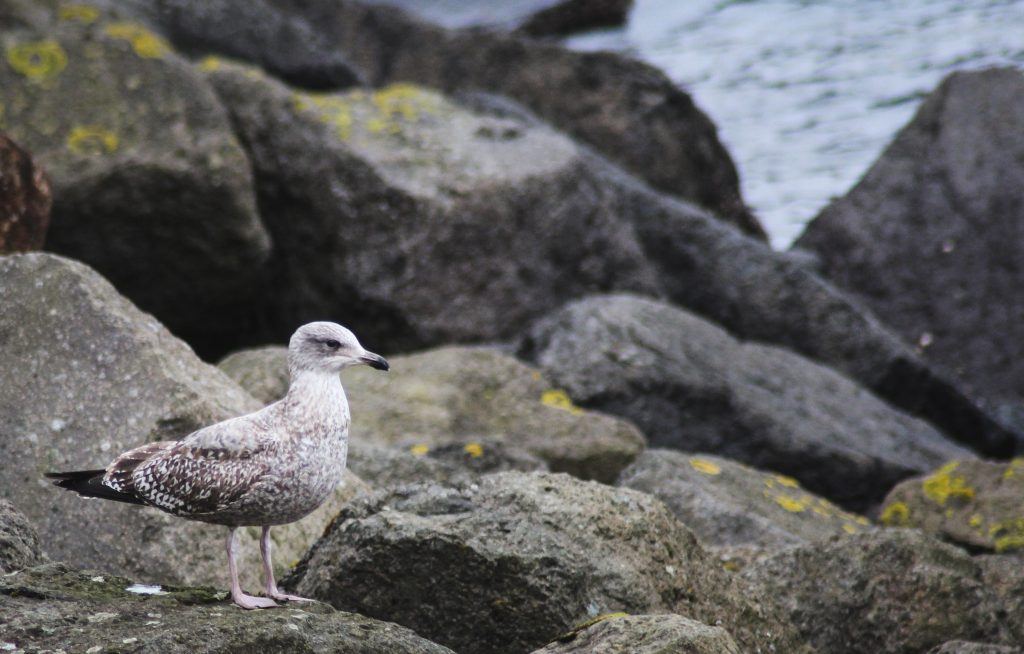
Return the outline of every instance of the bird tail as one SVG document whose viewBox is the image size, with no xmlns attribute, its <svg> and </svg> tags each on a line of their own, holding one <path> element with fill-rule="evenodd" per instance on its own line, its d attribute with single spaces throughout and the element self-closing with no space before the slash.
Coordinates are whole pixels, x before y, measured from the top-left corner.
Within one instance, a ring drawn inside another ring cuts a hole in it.
<svg viewBox="0 0 1024 654">
<path fill-rule="evenodd" d="M 89 470 L 62 472 L 51 472 L 45 473 L 45 477 L 53 480 L 55 486 L 73 491 L 84 497 L 93 497 L 128 503 L 141 504 L 146 504 L 134 495 L 117 491 L 103 484 L 103 480 L 106 470 L 100 469 L 98 470 Z"/>
</svg>

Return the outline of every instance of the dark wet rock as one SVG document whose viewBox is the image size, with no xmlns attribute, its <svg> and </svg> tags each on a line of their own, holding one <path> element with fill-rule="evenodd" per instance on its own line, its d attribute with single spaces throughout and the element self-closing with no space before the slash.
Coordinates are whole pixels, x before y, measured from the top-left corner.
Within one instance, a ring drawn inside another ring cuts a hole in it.
<svg viewBox="0 0 1024 654">
<path fill-rule="evenodd" d="M 366 374 L 368 370 L 353 368 L 342 375 L 352 411 L 352 449 L 357 450 L 362 444 L 391 446 L 439 456 L 443 451 L 462 458 L 468 445 L 478 444 L 480 457 L 469 456 L 465 465 L 478 465 L 478 472 L 485 472 L 489 461 L 504 460 L 515 470 L 528 461 L 516 452 L 523 451 L 546 462 L 554 470 L 611 483 L 644 447 L 644 438 L 632 424 L 617 418 L 581 409 L 572 404 L 564 393 L 553 387 L 540 372 L 496 350 L 479 347 L 448 347 L 390 359 L 392 375 Z M 265 349 L 233 355 L 221 365 L 246 387 L 265 391 L 286 377 L 285 348 Z M 283 384 L 265 395 L 279 398 L 287 387 Z M 491 454 L 488 444 L 495 444 L 500 449 Z"/>
<path fill-rule="evenodd" d="M 34 162 L 31 155 L 4 134 L 0 133 L 0 254 L 31 251 L 42 248 L 49 223 L 52 198 L 49 183 L 41 167 Z M 0 126 L 4 123 L 0 114 Z"/>
<path fill-rule="evenodd" d="M 946 641 L 959 639 L 1006 644 L 1014 637 L 1002 601 L 983 577 L 981 567 L 964 552 L 915 530 L 879 530 L 787 549 L 763 561 L 750 564 L 739 575 L 784 606 L 790 620 L 817 650 L 831 654 L 923 652 Z"/>
<path fill-rule="evenodd" d="M 215 54 L 243 59 L 257 64 L 269 72 L 298 86 L 313 89 L 339 89 L 362 83 L 361 74 L 315 25 L 296 19 L 282 3 L 269 0 L 247 0 L 240 2 L 177 0 L 125 0 L 148 21 L 164 27 L 165 36 L 179 49 L 192 56 Z"/>
<path fill-rule="evenodd" d="M 904 481 L 890 491 L 881 510 L 881 522 L 893 526 L 914 527 L 969 548 L 1000 552 L 1024 549 L 1024 459 L 1018 458 L 1007 462 L 990 462 L 977 460 L 951 461 L 927 475 Z"/>
<path fill-rule="evenodd" d="M 300 565 L 290 582 L 299 592 L 365 615 L 394 621 L 461 652 L 527 652 L 563 634 L 582 621 L 607 612 L 675 612 L 726 629 L 745 650 L 803 651 L 768 603 L 738 584 L 706 555 L 691 533 L 657 500 L 645 494 L 554 474 L 508 472 L 482 476 L 477 484 L 462 488 L 412 487 L 346 508 Z"/>
<path fill-rule="evenodd" d="M 817 252 L 829 277 L 856 295 L 909 342 L 915 344 L 927 359 L 951 371 L 977 394 L 998 400 L 1024 401 L 1024 268 L 1020 254 L 1024 246 L 1021 222 L 1024 211 L 1024 75 L 1015 67 L 951 74 L 924 102 L 915 117 L 900 133 L 852 191 L 829 205 L 809 226 L 795 246 Z"/>
<path fill-rule="evenodd" d="M 257 409 L 262 406 L 217 369 L 202 363 L 191 350 L 150 316 L 139 311 L 93 271 L 81 264 L 46 253 L 0 256 L 0 394 L 0 495 L 10 498 L 38 529 L 46 552 L 55 558 L 106 571 L 125 572 L 157 583 L 225 583 L 224 528 L 185 521 L 149 508 L 83 498 L 52 487 L 42 476 L 46 471 L 103 468 L 119 453 L 148 441 L 180 438 L 203 426 Z M 325 506 L 301 522 L 274 530 L 281 566 L 295 562 L 322 531 L 324 525 L 361 486 L 353 477 Z M 247 534 L 243 544 L 244 578 L 249 585 L 260 578 L 252 534 Z"/>
<path fill-rule="evenodd" d="M 348 469 L 376 489 L 385 489 L 417 483 L 434 483 L 444 485 L 472 484 L 481 474 L 513 470 L 522 471 L 545 471 L 549 468 L 542 460 L 519 449 L 512 444 L 491 440 L 457 441 L 434 446 L 418 444 L 403 448 L 374 445 L 364 442 L 351 442 L 348 457 Z"/>
<path fill-rule="evenodd" d="M 988 644 L 958 640 L 948 642 L 929 650 L 928 654 L 1021 654 L 1024 650 L 1019 647 Z"/>
<path fill-rule="evenodd" d="M 54 200 L 47 249 L 79 259 L 96 268 L 144 309 L 158 315 L 175 332 L 201 348 L 237 329 L 237 310 L 251 299 L 253 274 L 269 253 L 269 239 L 258 219 L 249 164 L 215 95 L 190 64 L 172 51 L 164 39 L 137 23 L 87 5 L 68 5 L 50 0 L 23 5 L 27 27 L 0 28 L 0 46 L 7 60 L 0 68 L 0 102 L 9 134 L 44 167 L 52 185 Z"/>
<path fill-rule="evenodd" d="M 426 21 L 451 28 L 474 27 L 518 32 L 530 36 L 557 36 L 590 29 L 624 25 L 634 0 L 517 0 L 499 3 L 484 1 L 418 0 L 371 0 L 363 4 L 399 7 Z"/>
<path fill-rule="evenodd" d="M 824 539 L 836 534 L 857 533 L 871 528 L 867 518 L 846 512 L 824 499 L 803 490 L 795 479 L 783 475 L 756 470 L 730 460 L 703 454 L 686 454 L 670 450 L 652 449 L 644 452 L 619 476 L 618 485 L 649 493 L 660 499 L 706 546 L 723 547 L 749 546 L 760 549 L 774 549 Z"/>
<path fill-rule="evenodd" d="M 20 512 L 7 499 L 0 498 L 0 575 L 40 564 L 44 559 L 38 535 L 24 515 Z"/>
<path fill-rule="evenodd" d="M 238 652 L 287 652 L 373 654 L 452 654 L 448 649 L 425 640 L 404 627 L 334 610 L 321 603 L 291 605 L 277 610 L 245 611 L 231 604 L 224 593 L 210 588 L 164 587 L 161 594 L 142 594 L 126 590 L 136 584 L 130 579 L 88 571 L 75 570 L 64 564 L 47 564 L 0 578 L 0 648 L 19 651 L 120 652 L 203 654 Z"/>
<path fill-rule="evenodd" d="M 534 654 L 612 654 L 616 653 L 645 654 L 739 654 L 740 650 L 727 631 L 719 627 L 713 627 L 679 615 L 637 615 L 613 614 L 587 623 L 556 639 Z"/>
<path fill-rule="evenodd" d="M 267 11 L 252 8 L 249 0 L 134 0 L 145 8 L 140 12 L 158 29 L 185 44 L 209 35 L 230 40 L 236 14 L 258 16 L 274 27 L 266 27 L 267 34 L 311 33 L 306 45 L 315 50 L 327 73 L 339 59 L 353 64 L 373 87 L 406 81 L 453 93 L 460 91 L 483 91 L 515 99 L 557 127 L 664 190 L 706 206 L 734 224 L 764 240 L 764 231 L 742 201 L 735 165 L 717 137 L 715 125 L 694 104 L 690 96 L 652 66 L 611 53 L 578 53 L 554 44 L 478 30 L 451 31 L 423 23 L 395 8 L 332 0 L 293 0 L 260 3 Z M 291 40 L 267 39 L 258 52 L 234 51 L 235 56 L 245 56 L 256 63 L 267 60 L 275 50 L 291 48 Z M 223 20 L 199 25 L 179 17 L 193 15 L 222 16 Z M 152 12 L 163 1 L 176 11 Z"/>
<path fill-rule="evenodd" d="M 572 303 L 532 326 L 521 351 L 538 364 L 555 384 L 581 405 L 629 418 L 643 430 L 652 445 L 693 452 L 708 452 L 795 477 L 811 490 L 843 505 L 861 509 L 881 500 L 888 488 L 905 477 L 932 469 L 950 458 L 968 453 L 924 422 L 897 411 L 866 390 L 836 372 L 781 348 L 738 341 L 720 328 L 679 308 L 631 295 L 597 296 Z"/>
</svg>

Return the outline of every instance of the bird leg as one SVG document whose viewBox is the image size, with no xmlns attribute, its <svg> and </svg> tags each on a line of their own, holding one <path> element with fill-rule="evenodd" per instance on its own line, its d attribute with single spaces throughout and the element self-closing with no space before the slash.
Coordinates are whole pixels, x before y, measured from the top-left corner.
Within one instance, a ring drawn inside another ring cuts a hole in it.
<svg viewBox="0 0 1024 654">
<path fill-rule="evenodd" d="M 236 527 L 231 527 L 226 542 L 226 547 L 230 574 L 231 578 L 231 594 L 233 602 L 244 609 L 268 608 L 278 606 L 272 599 L 253 596 L 244 593 L 240 586 L 235 558 Z"/>
<path fill-rule="evenodd" d="M 261 540 L 261 553 L 263 562 L 266 581 L 266 592 L 267 596 L 275 600 L 288 601 L 315 601 L 311 599 L 284 593 L 279 590 L 275 580 L 271 558 L 270 526 L 263 526 Z"/>
</svg>

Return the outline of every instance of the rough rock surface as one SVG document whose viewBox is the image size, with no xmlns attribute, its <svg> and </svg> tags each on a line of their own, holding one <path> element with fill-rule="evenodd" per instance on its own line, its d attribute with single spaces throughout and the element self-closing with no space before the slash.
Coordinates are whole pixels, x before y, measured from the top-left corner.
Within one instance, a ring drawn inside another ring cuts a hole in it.
<svg viewBox="0 0 1024 654">
<path fill-rule="evenodd" d="M 49 183 L 41 167 L 35 163 L 30 154 L 0 132 L 0 254 L 31 251 L 42 248 L 49 223 L 52 198 Z M 4 124 L 3 117 L 0 113 L 0 129 Z"/>
<path fill-rule="evenodd" d="M 802 489 L 797 481 L 791 477 L 755 470 L 724 458 L 702 454 L 693 455 L 669 450 L 652 449 L 644 452 L 619 476 L 618 485 L 649 493 L 661 500 L 707 546 L 745 546 L 773 549 L 824 539 L 836 534 L 855 533 L 871 528 L 867 518 L 846 512 L 829 502 Z"/>
<path fill-rule="evenodd" d="M 520 449 L 546 462 L 553 470 L 609 482 L 644 449 L 644 437 L 632 424 L 620 419 L 577 408 L 538 371 L 499 351 L 480 347 L 447 347 L 390 359 L 392 375 L 373 375 L 358 367 L 344 372 L 343 381 L 352 411 L 352 448 L 364 443 L 430 450 L 456 442 L 484 444 L 495 441 L 507 443 L 507 450 Z M 237 353 L 221 364 L 244 385 L 267 393 L 266 397 L 281 396 L 287 385 L 269 390 L 286 375 L 285 349 L 280 347 L 275 358 L 272 349 L 261 349 L 252 356 Z"/>
<path fill-rule="evenodd" d="M 803 651 L 769 604 L 738 584 L 706 555 L 691 533 L 657 500 L 645 494 L 554 474 L 509 472 L 486 475 L 476 485 L 455 490 L 425 485 L 353 506 L 343 512 L 298 568 L 291 582 L 299 592 L 328 602 L 336 607 L 403 624 L 425 636 L 467 654 L 529 652 L 588 619 L 607 612 L 675 612 L 726 629 L 745 650 Z"/>
<path fill-rule="evenodd" d="M 633 0 L 560 0 L 528 17 L 517 29 L 519 33 L 531 36 L 544 36 L 563 35 L 590 29 L 620 26 L 624 24 L 633 5 Z"/>
<path fill-rule="evenodd" d="M 124 577 L 74 570 L 63 564 L 48 564 L 0 578 L 0 649 L 29 652 L 130 652 L 184 654 L 204 654 L 238 652 L 298 652 L 332 654 L 452 654 L 448 649 L 425 640 L 404 627 L 334 610 L 322 603 L 291 605 L 277 610 L 245 611 L 229 603 L 225 593 L 208 588 L 163 588 L 163 594 L 144 594 L 126 591 L 134 582 Z"/>
<path fill-rule="evenodd" d="M 38 536 L 35 530 L 23 514 L 18 511 L 9 501 L 0 497 L 0 575 L 40 564 L 44 559 Z"/>
<path fill-rule="evenodd" d="M 1024 457 L 1005 462 L 990 462 L 975 460 L 951 461 L 928 475 L 904 481 L 890 491 L 881 510 L 881 522 L 893 526 L 916 527 L 950 541 L 969 547 L 1001 552 L 1024 548 Z"/>
<path fill-rule="evenodd" d="M 1024 298 L 1019 291 L 1024 284 L 1022 216 L 1024 212 L 1024 74 L 1017 68 L 952 73 L 923 103 L 914 119 L 904 128 L 853 190 L 831 204 L 810 225 L 794 246 L 817 253 L 829 278 L 853 292 L 911 343 L 917 344 L 926 358 L 954 372 L 976 392 L 999 399 L 1024 401 Z"/>
<path fill-rule="evenodd" d="M 975 557 L 976 563 L 980 566 L 985 584 L 999 597 L 999 604 L 1006 614 L 1006 624 L 1012 636 L 1009 642 L 1024 643 L 1024 557 L 1018 555 L 983 555 Z"/>
<path fill-rule="evenodd" d="M 37 3 L 8 3 L 7 11 L 24 14 L 22 23 L 0 28 L 0 102 L 7 131 L 46 170 L 53 189 L 52 219 L 47 241 L 48 249 L 79 259 L 96 268 L 145 310 L 155 312 L 174 331 L 201 347 L 216 334 L 234 328 L 237 311 L 251 297 L 253 274 L 269 253 L 269 239 L 258 219 L 249 164 L 215 95 L 188 62 L 176 55 L 163 39 L 140 24 L 93 7 L 47 0 Z"/>
<path fill-rule="evenodd" d="M 633 296 L 598 296 L 575 302 L 533 325 L 521 350 L 579 404 L 629 418 L 644 431 L 652 445 L 694 452 L 709 452 L 795 477 L 808 488 L 846 506 L 862 508 L 881 500 L 888 488 L 905 477 L 928 470 L 964 450 L 925 423 L 897 411 L 840 374 L 786 350 L 753 343 L 740 343 L 720 328 L 679 308 Z"/>
<path fill-rule="evenodd" d="M 237 351 L 218 361 L 217 366 L 251 395 L 263 404 L 268 404 L 279 400 L 287 393 L 290 383 L 290 378 L 287 363 L 287 346 L 267 346 Z"/>
<path fill-rule="evenodd" d="M 0 494 L 16 503 L 38 529 L 46 552 L 57 559 L 159 582 L 223 583 L 227 573 L 223 550 L 224 528 L 188 522 L 149 508 L 83 498 L 52 487 L 42 476 L 45 471 L 102 468 L 118 453 L 148 441 L 179 438 L 200 427 L 262 406 L 221 372 L 203 362 L 150 316 L 141 313 L 96 273 L 81 264 L 45 253 L 0 256 L 0 395 Z M 284 567 L 298 559 L 345 500 L 360 487 L 357 481 L 339 490 L 330 506 L 294 525 L 274 529 L 281 552 L 276 563 Z M 260 569 L 255 546 L 243 549 L 245 578 L 252 587 Z"/>
<path fill-rule="evenodd" d="M 556 639 L 534 654 L 643 654 L 739 654 L 740 650 L 727 631 L 719 627 L 713 627 L 679 615 L 637 615 L 613 614 L 595 622 L 587 623 Z"/>
<path fill-rule="evenodd" d="M 652 66 L 611 53 L 578 53 L 554 44 L 478 30 L 451 31 L 423 23 L 392 7 L 372 7 L 346 0 L 289 0 L 259 3 L 256 9 L 249 0 L 160 0 L 158 5 L 174 9 L 155 13 L 145 8 L 140 14 L 158 29 L 186 46 L 204 39 L 234 40 L 235 16 L 253 16 L 268 39 L 252 52 L 232 51 L 255 62 L 268 61 L 275 50 L 291 51 L 291 34 L 309 34 L 305 46 L 315 51 L 305 75 L 317 75 L 317 61 L 322 59 L 325 77 L 342 61 L 350 61 L 373 87 L 398 82 L 413 82 L 448 92 L 479 91 L 505 96 L 522 103 L 556 127 L 591 146 L 658 187 L 703 205 L 763 240 L 765 233 L 741 200 L 737 174 L 731 158 L 718 139 L 715 126 L 685 92 Z M 210 17 L 202 24 L 182 18 L 190 14 Z"/>
<path fill-rule="evenodd" d="M 928 654 L 1020 654 L 1024 652 L 1024 648 L 964 641 L 960 640 L 956 641 L 951 641 L 929 650 Z"/>
<path fill-rule="evenodd" d="M 818 651 L 833 654 L 923 652 L 946 641 L 960 639 L 1004 644 L 1013 642 L 1007 612 L 991 586 L 983 577 L 980 566 L 962 551 L 915 530 L 880 530 L 839 538 L 827 543 L 817 543 L 787 549 L 764 561 L 752 563 L 739 574 L 785 607 L 792 622 Z"/>
</svg>

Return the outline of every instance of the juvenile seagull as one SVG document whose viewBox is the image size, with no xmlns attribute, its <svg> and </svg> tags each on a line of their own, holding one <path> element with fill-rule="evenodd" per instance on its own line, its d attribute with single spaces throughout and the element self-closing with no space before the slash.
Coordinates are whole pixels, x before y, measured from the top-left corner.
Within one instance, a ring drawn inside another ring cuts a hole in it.
<svg viewBox="0 0 1024 654">
<path fill-rule="evenodd" d="M 350 415 L 347 400 L 338 375 L 342 369 L 362 363 L 383 371 L 390 369 L 385 359 L 364 349 L 350 330 L 332 322 L 313 322 L 300 327 L 290 339 L 288 353 L 290 387 L 285 397 L 261 410 L 200 429 L 181 440 L 149 443 L 120 455 L 105 469 L 45 474 L 58 486 L 86 496 L 152 506 L 182 518 L 228 526 L 226 545 L 233 601 L 245 610 L 277 606 L 274 600 L 309 601 L 280 591 L 272 573 L 270 527 L 296 521 L 320 507 L 341 481 L 346 462 Z M 238 527 L 262 526 L 261 552 L 266 580 L 266 598 L 247 595 L 240 587 L 234 552 Z"/>
</svg>

